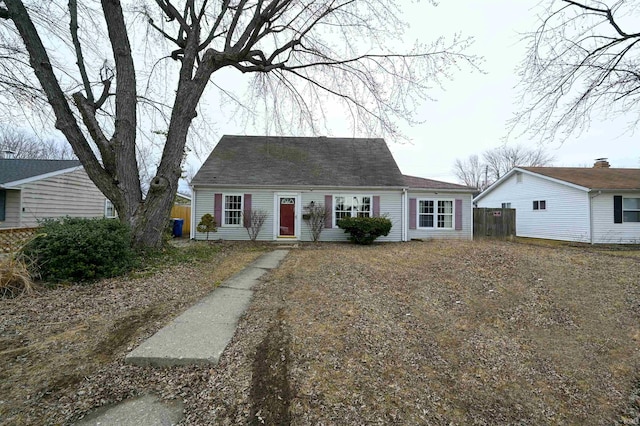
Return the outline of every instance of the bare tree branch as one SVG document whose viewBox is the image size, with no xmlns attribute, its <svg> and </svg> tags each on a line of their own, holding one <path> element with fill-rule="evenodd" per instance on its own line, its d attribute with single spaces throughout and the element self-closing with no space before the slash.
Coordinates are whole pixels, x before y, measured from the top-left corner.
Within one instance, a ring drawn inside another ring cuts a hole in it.
<svg viewBox="0 0 640 426">
<path fill-rule="evenodd" d="M 519 126 L 524 126 L 532 133 L 544 140 L 565 139 L 575 132 L 579 133 L 587 127 L 593 115 L 613 117 L 631 114 L 636 116 L 632 128 L 640 119 L 639 102 L 640 74 L 638 70 L 640 55 L 640 32 L 625 29 L 623 23 L 633 22 L 632 17 L 638 18 L 638 8 L 630 2 L 617 1 L 571 0 L 550 0 L 544 13 L 545 17 L 536 31 L 525 36 L 529 43 L 529 55 L 521 67 L 522 89 L 522 109 L 510 122 L 512 131 Z"/>
</svg>

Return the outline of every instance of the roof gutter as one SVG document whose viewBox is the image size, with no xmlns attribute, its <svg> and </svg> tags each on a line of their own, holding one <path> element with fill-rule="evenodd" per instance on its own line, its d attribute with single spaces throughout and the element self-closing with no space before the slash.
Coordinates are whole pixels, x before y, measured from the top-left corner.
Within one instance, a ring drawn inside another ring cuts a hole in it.
<svg viewBox="0 0 640 426">
<path fill-rule="evenodd" d="M 310 185 L 256 185 L 246 184 L 242 185 L 238 184 L 192 184 L 192 189 L 201 188 L 220 188 L 241 189 L 245 189 L 249 188 L 254 189 L 264 189 L 287 190 L 323 190 L 327 189 L 334 190 L 338 188 L 346 190 L 354 190 L 371 189 L 399 191 L 405 188 L 401 186 L 336 186 L 324 185 L 320 186 Z"/>
<path fill-rule="evenodd" d="M 477 190 L 471 189 L 457 189 L 435 188 L 418 188 L 410 187 L 388 186 L 326 186 L 304 185 L 250 185 L 228 184 L 191 184 L 192 191 L 197 188 L 219 188 L 242 189 L 250 188 L 270 190 L 307 190 L 311 191 L 318 190 L 354 190 L 371 189 L 375 190 L 402 191 L 407 190 L 429 192 L 472 193 Z"/>
</svg>

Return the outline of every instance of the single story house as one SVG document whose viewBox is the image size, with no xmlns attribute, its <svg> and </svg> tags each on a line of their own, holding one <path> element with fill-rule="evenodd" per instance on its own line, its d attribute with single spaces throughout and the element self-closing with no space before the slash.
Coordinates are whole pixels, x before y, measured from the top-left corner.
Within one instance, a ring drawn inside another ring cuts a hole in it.
<svg viewBox="0 0 640 426">
<path fill-rule="evenodd" d="M 9 228 L 37 226 L 39 220 L 66 216 L 77 217 L 115 217 L 116 213 L 112 205 L 89 178 L 78 160 L 0 159 L 0 228 Z"/>
<path fill-rule="evenodd" d="M 379 241 L 405 241 L 418 238 L 443 238 L 472 239 L 472 196 L 474 189 L 465 186 L 402 175 L 384 139 L 306 137 L 223 136 L 192 181 L 192 223 L 197 224 L 205 213 L 212 214 L 218 223 L 218 232 L 210 234 L 209 238 L 232 240 L 245 240 L 250 237 L 243 227 L 243 217 L 249 210 L 259 210 L 266 213 L 266 220 L 258 236 L 258 240 L 289 240 L 310 241 L 312 237 L 308 224 L 303 218 L 305 207 L 312 204 L 325 206 L 330 212 L 320 237 L 320 241 L 344 241 L 349 236 L 336 226 L 339 219 L 348 216 L 386 216 L 392 221 L 391 233 Z M 197 232 L 195 224 L 190 233 L 191 239 L 205 239 L 207 235 Z"/>
<path fill-rule="evenodd" d="M 555 167 L 516 167 L 475 198 L 474 203 L 479 207 L 516 209 L 516 232 L 517 236 L 601 244 L 640 244 L 640 169 L 610 168 L 606 159 L 599 159 L 593 168 Z"/>
</svg>

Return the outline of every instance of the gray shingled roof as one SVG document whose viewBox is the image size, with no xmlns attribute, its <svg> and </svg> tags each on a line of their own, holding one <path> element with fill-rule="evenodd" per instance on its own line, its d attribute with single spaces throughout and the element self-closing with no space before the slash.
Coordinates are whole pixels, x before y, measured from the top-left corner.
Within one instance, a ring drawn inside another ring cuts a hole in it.
<svg viewBox="0 0 640 426">
<path fill-rule="evenodd" d="M 0 159 L 0 185 L 7 183 L 25 179 L 57 171 L 80 166 L 82 164 L 77 160 L 44 160 L 22 159 Z"/>
<path fill-rule="evenodd" d="M 445 182 L 429 179 L 405 175 L 404 174 L 405 185 L 410 188 L 421 189 L 446 190 L 458 190 L 456 191 L 465 190 L 471 192 L 477 191 L 478 189 L 462 185 Z"/>
<path fill-rule="evenodd" d="M 307 137 L 229 136 L 225 134 L 192 180 L 192 185 L 288 186 L 405 187 L 403 176 L 383 139 Z"/>
</svg>

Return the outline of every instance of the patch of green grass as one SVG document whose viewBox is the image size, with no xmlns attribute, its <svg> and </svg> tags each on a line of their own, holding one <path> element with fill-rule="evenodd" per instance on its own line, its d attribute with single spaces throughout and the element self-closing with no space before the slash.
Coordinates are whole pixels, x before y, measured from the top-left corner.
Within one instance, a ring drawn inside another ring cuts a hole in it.
<svg viewBox="0 0 640 426">
<path fill-rule="evenodd" d="M 177 247 L 169 245 L 160 250 L 139 253 L 139 265 L 144 269 L 133 272 L 140 277 L 150 276 L 146 273 L 151 273 L 158 268 L 182 264 L 191 264 L 209 261 L 223 249 L 220 245 L 214 245 L 203 242 L 196 242 L 183 247 Z"/>
</svg>

